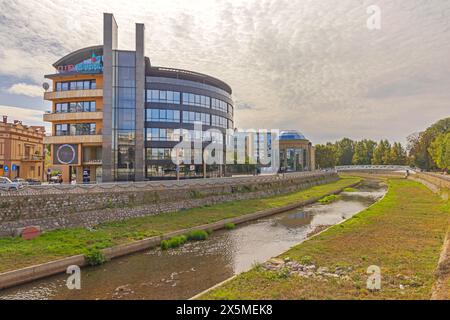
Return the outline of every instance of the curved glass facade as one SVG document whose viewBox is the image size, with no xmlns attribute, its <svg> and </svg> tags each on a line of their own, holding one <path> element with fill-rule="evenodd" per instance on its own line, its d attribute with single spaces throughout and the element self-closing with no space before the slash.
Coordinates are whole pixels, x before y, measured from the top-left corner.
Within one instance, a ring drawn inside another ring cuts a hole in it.
<svg viewBox="0 0 450 320">
<path fill-rule="evenodd" d="M 211 141 L 213 135 L 206 130 L 215 129 L 223 133 L 228 129 L 234 129 L 233 113 L 234 109 L 231 93 L 217 86 L 206 84 L 200 80 L 196 81 L 179 79 L 175 77 L 146 76 L 146 114 L 145 132 L 146 150 L 146 179 L 174 179 L 177 174 L 177 166 L 172 162 L 170 154 L 175 145 L 183 140 L 182 130 L 187 133 L 191 142 L 195 141 L 200 142 L 205 146 Z M 178 173 L 181 178 L 193 178 L 206 176 L 219 176 L 224 174 L 224 168 L 217 166 L 193 165 L 185 166 L 181 165 Z M 193 131 L 196 123 L 202 123 L 202 133 Z"/>
</svg>

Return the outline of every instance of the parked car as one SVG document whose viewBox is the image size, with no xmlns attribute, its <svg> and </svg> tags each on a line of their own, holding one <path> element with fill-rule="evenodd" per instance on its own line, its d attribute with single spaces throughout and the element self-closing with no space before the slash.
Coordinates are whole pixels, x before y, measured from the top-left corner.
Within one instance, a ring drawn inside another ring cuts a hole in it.
<svg viewBox="0 0 450 320">
<path fill-rule="evenodd" d="M 28 183 L 25 179 L 19 178 L 15 178 L 11 181 L 14 183 L 17 183 L 23 186 L 29 185 L 28 184 Z"/>
<path fill-rule="evenodd" d="M 29 184 L 27 185 L 41 185 L 42 183 L 41 181 L 34 179 L 28 179 L 25 181 Z"/>
<path fill-rule="evenodd" d="M 12 190 L 16 190 L 16 191 L 24 187 L 22 186 L 24 185 L 19 184 L 21 183 L 13 182 L 9 179 L 5 177 L 0 177 L 0 190 L 4 190 L 8 191 Z"/>
<path fill-rule="evenodd" d="M 51 177 L 49 181 L 50 184 L 62 184 L 63 182 L 62 175 L 59 174 L 59 175 Z"/>
</svg>

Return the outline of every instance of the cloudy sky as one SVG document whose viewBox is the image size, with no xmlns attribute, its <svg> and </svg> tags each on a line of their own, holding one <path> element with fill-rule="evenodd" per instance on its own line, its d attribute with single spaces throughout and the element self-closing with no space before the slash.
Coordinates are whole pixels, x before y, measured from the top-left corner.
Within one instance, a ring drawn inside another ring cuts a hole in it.
<svg viewBox="0 0 450 320">
<path fill-rule="evenodd" d="M 113 12 L 119 25 L 119 40 L 121 49 L 134 49 L 134 22 L 146 23 L 146 55 L 150 57 L 153 65 L 183 68 L 208 74 L 222 79 L 231 85 L 234 91 L 236 125 L 241 128 L 266 128 L 299 129 L 316 144 L 346 136 L 355 139 L 368 138 L 377 139 L 386 138 L 404 142 L 407 135 L 425 128 L 436 120 L 450 115 L 450 0 L 208 0 L 90 1 L 0 0 L 0 113 L 35 124 L 41 122 L 41 113 L 49 108 L 49 104 L 42 100 L 43 75 L 53 72 L 51 64 L 67 53 L 102 41 L 102 12 Z M 366 23 L 370 15 L 366 10 L 371 4 L 381 8 L 381 30 L 369 30 Z"/>
</svg>

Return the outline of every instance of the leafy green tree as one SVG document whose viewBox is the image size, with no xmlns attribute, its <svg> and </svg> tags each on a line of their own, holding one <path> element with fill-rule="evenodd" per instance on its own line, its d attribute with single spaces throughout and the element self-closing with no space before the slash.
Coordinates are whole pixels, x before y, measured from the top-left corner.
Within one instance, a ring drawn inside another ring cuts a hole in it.
<svg viewBox="0 0 450 320">
<path fill-rule="evenodd" d="M 384 149 L 383 147 L 384 153 L 382 157 L 382 164 L 384 165 L 388 165 L 392 164 L 391 153 L 391 145 L 388 140 L 384 140 L 382 143 L 384 144 Z"/>
<path fill-rule="evenodd" d="M 432 144 L 436 139 L 439 135 L 444 134 L 450 132 L 450 117 L 441 120 L 437 122 L 422 132 L 411 135 L 408 138 L 408 149 L 411 161 L 411 164 L 423 169 L 428 170 L 432 170 L 439 168 L 437 164 L 430 153 L 430 148 Z"/>
<path fill-rule="evenodd" d="M 374 141 L 365 139 L 366 140 L 358 141 L 355 143 L 353 159 L 352 158 L 352 163 L 355 165 L 370 165 L 373 155 L 374 149 L 377 144 Z"/>
<path fill-rule="evenodd" d="M 318 168 L 331 168 L 335 166 L 336 164 L 336 155 L 334 146 L 330 143 L 325 144 L 327 145 L 315 145 L 316 164 Z"/>
<path fill-rule="evenodd" d="M 352 164 L 355 165 L 365 165 L 366 151 L 363 141 L 359 141 L 355 143 L 354 154 L 352 160 Z"/>
<path fill-rule="evenodd" d="M 335 146 L 336 150 L 336 153 L 337 165 L 351 165 L 352 163 L 354 152 L 354 141 L 348 138 L 345 138 L 341 140 L 336 142 Z"/>
<path fill-rule="evenodd" d="M 375 148 L 374 151 L 372 159 L 372 164 L 375 165 L 383 165 L 384 163 L 384 156 L 386 152 L 384 141 L 383 140 L 379 142 Z"/>
<path fill-rule="evenodd" d="M 401 144 L 396 142 L 392 146 L 390 150 L 389 164 L 394 165 L 406 165 L 407 159 L 406 152 Z"/>
<path fill-rule="evenodd" d="M 436 139 L 432 142 L 430 147 L 428 150 L 433 160 L 436 164 L 438 168 L 447 171 L 450 167 L 450 132 L 438 135 Z"/>
</svg>

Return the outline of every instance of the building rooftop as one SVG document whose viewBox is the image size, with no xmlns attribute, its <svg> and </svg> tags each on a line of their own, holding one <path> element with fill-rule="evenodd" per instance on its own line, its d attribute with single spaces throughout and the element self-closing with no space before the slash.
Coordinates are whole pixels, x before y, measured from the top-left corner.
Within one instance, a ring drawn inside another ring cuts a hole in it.
<svg viewBox="0 0 450 320">
<path fill-rule="evenodd" d="M 280 134 L 279 139 L 280 141 L 293 140 L 307 140 L 305 136 L 301 133 L 299 131 L 293 130 L 288 130 L 286 131 L 282 131 Z"/>
<path fill-rule="evenodd" d="M 145 57 L 146 76 L 163 77 L 186 80 L 197 82 L 214 86 L 219 88 L 227 92 L 231 95 L 232 91 L 231 87 L 223 81 L 217 78 L 197 72 L 186 70 L 168 67 L 152 66 L 149 58 Z M 103 45 L 96 45 L 94 46 L 86 47 L 75 51 L 66 55 L 52 65 L 56 69 L 70 65 L 74 65 L 90 58 L 94 53 L 97 57 L 103 55 Z M 77 74 L 77 72 L 68 72 L 46 75 L 45 77 L 50 79 L 56 76 L 72 76 Z"/>
<path fill-rule="evenodd" d="M 15 120 L 11 123 L 8 123 L 8 118 L 7 116 L 3 116 L 3 121 L 0 122 L 0 124 L 3 128 L 7 129 L 8 128 L 12 128 L 27 131 L 31 133 L 39 134 L 44 135 L 45 133 L 45 126 L 31 126 L 23 125 L 22 122 L 23 121 Z"/>
</svg>

